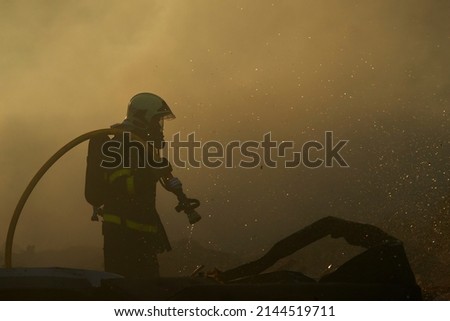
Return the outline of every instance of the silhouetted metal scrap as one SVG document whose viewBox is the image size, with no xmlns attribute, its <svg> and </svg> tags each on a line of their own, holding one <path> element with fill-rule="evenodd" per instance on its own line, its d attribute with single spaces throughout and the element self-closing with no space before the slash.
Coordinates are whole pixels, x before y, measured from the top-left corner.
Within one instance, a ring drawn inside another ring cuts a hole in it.
<svg viewBox="0 0 450 321">
<path fill-rule="evenodd" d="M 319 220 L 278 242 L 263 256 L 259 259 L 218 274 L 218 278 L 224 282 L 229 282 L 234 280 L 259 274 L 273 265 L 281 259 L 292 254 L 316 241 L 328 236 L 335 238 L 343 237 L 349 244 L 363 247 L 368 249 L 379 246 L 388 245 L 388 244 L 402 246 L 400 241 L 374 226 L 345 220 L 330 216 Z M 404 264 L 404 268 L 410 268 Z"/>
</svg>

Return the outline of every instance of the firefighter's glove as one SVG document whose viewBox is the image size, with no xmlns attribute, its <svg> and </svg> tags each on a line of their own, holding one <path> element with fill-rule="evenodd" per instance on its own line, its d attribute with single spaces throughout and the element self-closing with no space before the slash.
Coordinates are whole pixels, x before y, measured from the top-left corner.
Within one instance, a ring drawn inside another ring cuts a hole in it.
<svg viewBox="0 0 450 321">
<path fill-rule="evenodd" d="M 166 188 L 171 191 L 175 192 L 179 190 L 182 190 L 182 184 L 180 180 L 176 177 L 172 177 L 164 184 L 166 184 Z"/>
</svg>

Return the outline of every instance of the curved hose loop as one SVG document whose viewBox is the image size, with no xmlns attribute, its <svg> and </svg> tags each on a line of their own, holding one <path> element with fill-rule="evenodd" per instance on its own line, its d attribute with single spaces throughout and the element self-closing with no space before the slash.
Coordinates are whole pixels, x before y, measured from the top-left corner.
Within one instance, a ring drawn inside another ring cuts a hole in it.
<svg viewBox="0 0 450 321">
<path fill-rule="evenodd" d="M 32 191 L 43 176 L 53 164 L 69 151 L 81 143 L 98 135 L 115 135 L 130 131 L 126 129 L 114 128 L 106 128 L 92 131 L 84 134 L 72 140 L 61 148 L 42 166 L 31 180 L 22 195 L 17 204 L 10 222 L 5 245 L 5 268 L 12 268 L 12 252 L 13 240 L 17 224 L 24 206 L 26 203 Z M 146 143 L 143 139 L 136 135 L 132 134 L 133 137 L 140 141 Z"/>
</svg>

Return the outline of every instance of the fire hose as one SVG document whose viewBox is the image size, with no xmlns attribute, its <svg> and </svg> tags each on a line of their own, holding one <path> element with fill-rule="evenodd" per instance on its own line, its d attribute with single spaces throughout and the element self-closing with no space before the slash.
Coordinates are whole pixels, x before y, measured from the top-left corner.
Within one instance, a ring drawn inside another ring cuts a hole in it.
<svg viewBox="0 0 450 321">
<path fill-rule="evenodd" d="M 12 253 L 13 241 L 16 228 L 18 222 L 23 209 L 30 195 L 39 181 L 44 175 L 62 156 L 75 147 L 84 142 L 98 135 L 120 135 L 128 130 L 117 128 L 107 128 L 91 131 L 79 136 L 68 143 L 58 150 L 38 171 L 31 180 L 22 194 L 16 206 L 9 225 L 5 247 L 5 268 L 12 268 Z M 139 141 L 143 142 L 143 139 L 133 134 Z M 198 221 L 200 216 L 197 214 Z M 192 208 L 191 210 L 191 216 L 192 214 Z M 196 203 L 195 205 L 200 205 Z"/>
</svg>

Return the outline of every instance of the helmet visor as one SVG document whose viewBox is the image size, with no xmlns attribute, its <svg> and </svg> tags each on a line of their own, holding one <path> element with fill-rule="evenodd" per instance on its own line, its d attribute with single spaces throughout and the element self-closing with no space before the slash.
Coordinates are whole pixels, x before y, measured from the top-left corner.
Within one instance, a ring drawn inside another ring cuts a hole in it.
<svg viewBox="0 0 450 321">
<path fill-rule="evenodd" d="M 170 111 L 169 113 L 160 114 L 159 116 L 162 118 L 160 119 L 171 120 L 176 118 L 174 114 Z"/>
</svg>

